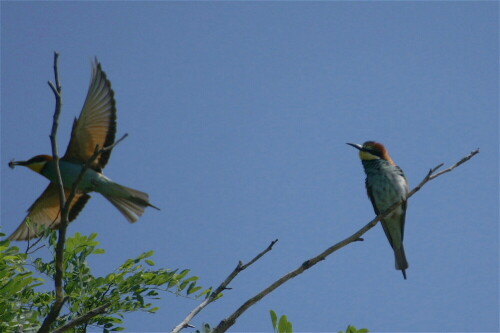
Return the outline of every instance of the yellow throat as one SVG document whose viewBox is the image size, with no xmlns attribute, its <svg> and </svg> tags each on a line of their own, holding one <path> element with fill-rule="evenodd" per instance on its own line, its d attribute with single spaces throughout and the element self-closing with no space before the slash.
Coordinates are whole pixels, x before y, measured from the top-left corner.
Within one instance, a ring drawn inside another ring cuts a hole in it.
<svg viewBox="0 0 500 333">
<path fill-rule="evenodd" d="M 369 153 L 365 151 L 361 150 L 359 152 L 359 156 L 361 160 L 372 160 L 379 159 L 381 158 L 377 156 Z"/>
</svg>

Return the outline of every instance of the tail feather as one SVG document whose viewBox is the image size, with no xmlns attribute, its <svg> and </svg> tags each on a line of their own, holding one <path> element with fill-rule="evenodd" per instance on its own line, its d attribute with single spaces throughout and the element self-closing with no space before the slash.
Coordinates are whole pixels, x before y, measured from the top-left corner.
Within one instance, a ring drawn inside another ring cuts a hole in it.
<svg viewBox="0 0 500 333">
<path fill-rule="evenodd" d="M 160 209 L 149 202 L 149 198 L 148 194 L 137 190 L 120 185 L 115 183 L 113 185 L 114 189 L 113 194 L 106 194 L 102 193 L 106 199 L 118 209 L 130 223 L 136 222 L 140 216 L 142 216 L 144 212 L 146 207 L 152 207 L 158 210 Z"/>
<path fill-rule="evenodd" d="M 408 269 L 409 265 L 406 258 L 404 248 L 402 244 L 400 245 L 402 246 L 398 248 L 394 248 L 395 260 L 395 267 L 397 270 L 401 270 L 404 277 L 405 280 L 406 278 L 406 271 L 404 270 Z"/>
</svg>

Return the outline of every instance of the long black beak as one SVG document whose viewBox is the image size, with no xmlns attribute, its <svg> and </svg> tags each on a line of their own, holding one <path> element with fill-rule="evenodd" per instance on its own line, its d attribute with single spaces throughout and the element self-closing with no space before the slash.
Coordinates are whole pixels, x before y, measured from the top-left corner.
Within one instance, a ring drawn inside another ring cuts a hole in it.
<svg viewBox="0 0 500 333">
<path fill-rule="evenodd" d="M 17 161 L 11 160 L 8 164 L 8 165 L 12 170 L 17 165 L 25 165 L 28 163 L 25 161 Z"/>
<path fill-rule="evenodd" d="M 362 150 L 363 149 L 362 145 L 357 144 L 353 143 L 346 143 L 346 144 L 351 146 L 359 150 Z"/>
</svg>

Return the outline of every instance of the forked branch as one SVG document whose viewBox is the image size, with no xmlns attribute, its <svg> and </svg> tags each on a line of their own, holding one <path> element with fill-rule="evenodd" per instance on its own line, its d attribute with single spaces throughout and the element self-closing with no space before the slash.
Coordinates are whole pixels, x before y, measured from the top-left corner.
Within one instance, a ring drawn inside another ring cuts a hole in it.
<svg viewBox="0 0 500 333">
<path fill-rule="evenodd" d="M 355 233 L 347 238 L 328 248 L 318 255 L 302 263 L 299 267 L 283 276 L 263 290 L 245 302 L 233 313 L 228 317 L 220 322 L 218 326 L 214 330 L 214 332 L 224 332 L 229 329 L 244 312 L 274 290 L 289 280 L 302 273 L 338 250 L 351 243 L 359 240 L 362 235 L 372 228 L 382 219 L 389 214 L 399 206 L 402 202 L 397 202 L 384 212 L 380 214 L 375 218 Z M 449 172 L 467 161 L 480 152 L 477 149 L 450 167 L 438 173 L 434 173 L 444 164 L 441 164 L 430 170 L 424 179 L 408 194 L 407 199 L 417 192 L 428 182 L 440 176 L 445 173 Z"/>
<path fill-rule="evenodd" d="M 275 240 L 271 242 L 269 246 L 257 255 L 249 262 L 247 264 L 243 264 L 240 260 L 236 267 L 228 276 L 205 300 L 189 313 L 189 315 L 178 325 L 171 331 L 174 333 L 179 333 L 183 328 L 191 327 L 190 322 L 195 316 L 209 304 L 216 300 L 221 293 L 225 290 L 230 288 L 227 287 L 229 284 L 239 273 L 253 264 L 268 252 L 271 251 L 274 245 L 279 239 L 275 239 Z"/>
<path fill-rule="evenodd" d="M 119 143 L 128 136 L 128 133 L 108 147 L 102 147 L 96 146 L 93 154 L 86 162 L 73 186 L 68 198 L 65 198 L 65 193 L 59 166 L 59 157 L 56 139 L 60 115 L 62 107 L 62 88 L 60 84 L 58 70 L 58 59 L 59 55 L 56 51 L 54 54 L 54 64 L 55 84 L 49 81 L 49 85 L 54 93 L 56 101 L 52 130 L 50 136 L 52 148 L 53 159 L 55 163 L 56 176 L 60 199 L 61 220 L 58 231 L 58 237 L 55 256 L 55 273 L 54 277 L 55 291 L 55 300 L 48 315 L 47 315 L 37 333 L 45 333 L 49 332 L 51 326 L 56 320 L 59 315 L 61 309 L 67 299 L 64 294 L 63 277 L 64 279 L 64 253 L 66 237 L 66 233 L 69 222 L 69 212 L 71 207 L 71 203 L 75 196 L 79 185 L 83 179 L 86 172 L 99 155 L 114 148 Z M 104 312 L 109 305 L 105 305 L 98 307 L 98 311 L 93 310 L 81 316 L 87 320 L 99 314 Z"/>
<path fill-rule="evenodd" d="M 55 300 L 48 315 L 47 315 L 37 333 L 44 333 L 48 332 L 52 323 L 56 320 L 65 301 L 63 286 L 63 276 L 64 246 L 68 214 L 61 214 L 61 227 L 59 231 L 59 236 L 56 248 L 56 257 L 54 283 L 55 283 Z M 59 118 L 62 107 L 62 88 L 59 81 L 58 66 L 58 61 L 59 55 L 56 51 L 54 54 L 54 65 L 55 85 L 49 81 L 49 85 L 53 92 L 56 100 L 56 104 L 53 119 L 53 123 L 50 138 L 58 188 L 60 201 L 60 208 L 62 213 L 67 205 L 59 165 L 59 157 L 56 138 L 59 122 Z"/>
</svg>

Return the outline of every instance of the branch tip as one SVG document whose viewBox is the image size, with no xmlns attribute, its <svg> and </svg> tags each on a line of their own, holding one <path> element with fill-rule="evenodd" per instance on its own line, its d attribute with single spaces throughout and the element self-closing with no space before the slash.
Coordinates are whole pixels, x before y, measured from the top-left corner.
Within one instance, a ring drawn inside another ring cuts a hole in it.
<svg viewBox="0 0 500 333">
<path fill-rule="evenodd" d="M 248 264 L 244 264 L 240 259 L 236 267 L 227 277 L 210 295 L 207 299 L 206 299 L 188 314 L 186 318 L 172 330 L 172 333 L 177 333 L 187 326 L 184 326 L 188 323 L 201 311 L 209 304 L 217 299 L 218 295 L 225 290 L 231 290 L 233 288 L 227 287 L 232 280 L 242 271 L 247 268 L 254 263 L 264 255 L 271 250 L 273 245 L 279 240 L 275 239 L 268 247 L 254 257 Z"/>
<path fill-rule="evenodd" d="M 268 250 L 271 250 L 273 247 L 278 241 L 278 239 L 274 239 L 276 240 L 273 240 L 270 244 L 268 248 Z"/>
</svg>

